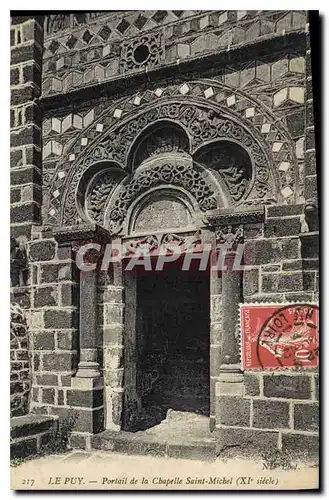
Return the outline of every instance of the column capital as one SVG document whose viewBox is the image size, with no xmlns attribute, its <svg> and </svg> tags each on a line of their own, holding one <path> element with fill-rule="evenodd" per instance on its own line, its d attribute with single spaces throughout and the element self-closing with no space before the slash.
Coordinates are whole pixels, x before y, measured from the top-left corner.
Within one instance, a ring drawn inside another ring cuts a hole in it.
<svg viewBox="0 0 329 500">
<path fill-rule="evenodd" d="M 247 224 L 253 224 L 265 221 L 265 206 L 256 206 L 254 207 L 246 207 L 238 209 L 220 209 L 209 211 L 206 214 L 204 219 L 207 225 L 211 226 L 215 229 L 221 226 L 227 226 L 231 225 L 237 226 Z"/>
<path fill-rule="evenodd" d="M 111 239 L 111 233 L 102 227 L 94 223 L 87 224 L 83 224 L 72 226 L 62 226 L 53 228 L 53 233 L 55 240 L 59 243 L 66 243 L 68 244 L 75 241 L 88 240 L 92 240 L 99 243 L 108 243 Z"/>
</svg>

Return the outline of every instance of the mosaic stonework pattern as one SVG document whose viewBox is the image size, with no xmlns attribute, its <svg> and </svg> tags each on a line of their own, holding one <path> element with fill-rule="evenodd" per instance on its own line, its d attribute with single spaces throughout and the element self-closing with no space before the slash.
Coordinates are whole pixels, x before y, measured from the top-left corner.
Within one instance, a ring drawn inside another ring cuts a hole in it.
<svg viewBox="0 0 329 500">
<path fill-rule="evenodd" d="M 306 30 L 306 13 L 298 11 L 294 12 L 268 11 L 261 12 L 261 19 L 254 20 L 260 13 L 256 11 L 133 11 L 95 15 L 88 14 L 74 15 L 59 15 L 49 16 L 46 20 L 46 36 L 44 56 L 43 95 L 49 95 L 69 91 L 89 85 L 106 81 L 127 73 L 145 70 L 145 64 L 137 64 L 126 48 L 134 44 L 134 39 L 145 37 L 145 45 L 150 48 L 150 36 L 147 32 L 152 31 L 152 39 L 149 63 L 154 67 L 161 57 L 166 65 L 233 48 L 241 44 L 263 39 L 269 36 L 280 36 L 284 33 L 291 33 Z M 154 44 L 154 39 L 164 37 L 160 47 L 158 43 Z M 261 69 L 259 73 L 261 79 L 269 77 L 261 74 Z M 245 73 L 252 75 L 253 69 Z"/>
</svg>

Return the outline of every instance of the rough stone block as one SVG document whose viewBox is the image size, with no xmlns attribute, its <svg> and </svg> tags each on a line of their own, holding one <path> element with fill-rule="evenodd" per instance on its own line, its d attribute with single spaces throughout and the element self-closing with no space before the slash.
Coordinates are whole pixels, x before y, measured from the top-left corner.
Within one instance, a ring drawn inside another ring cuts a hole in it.
<svg viewBox="0 0 329 500">
<path fill-rule="evenodd" d="M 58 331 L 57 334 L 57 343 L 58 349 L 63 350 L 76 350 L 78 346 L 78 332 L 74 330 L 71 330 L 67 331 Z"/>
<path fill-rule="evenodd" d="M 118 345 L 122 345 L 123 337 L 123 325 L 112 325 L 103 328 L 103 341 L 105 345 L 114 344 Z"/>
<path fill-rule="evenodd" d="M 249 270 L 245 270 L 243 274 L 243 292 L 244 296 L 248 296 L 253 295 L 259 292 L 259 269 L 251 269 Z"/>
<path fill-rule="evenodd" d="M 72 353 L 58 353 L 55 352 L 47 354 L 43 354 L 43 369 L 46 371 L 50 371 L 55 373 L 62 372 L 67 372 L 71 371 L 74 366 L 76 366 L 76 354 Z"/>
<path fill-rule="evenodd" d="M 123 382 L 124 372 L 123 368 L 118 369 L 105 371 L 105 380 L 106 384 L 112 387 L 116 388 L 118 387 L 122 387 Z"/>
<path fill-rule="evenodd" d="M 310 377 L 305 375 L 264 375 L 263 379 L 264 381 L 264 395 L 267 397 L 276 397 L 292 399 L 310 399 L 311 395 Z"/>
<path fill-rule="evenodd" d="M 23 164 L 23 149 L 21 148 L 19 149 L 15 149 L 10 151 L 10 166 L 11 168 L 15 167 L 20 166 Z"/>
<path fill-rule="evenodd" d="M 18 85 L 20 82 L 20 71 L 19 67 L 14 67 L 10 69 L 10 85 Z"/>
<path fill-rule="evenodd" d="M 23 458 L 36 454 L 38 450 L 37 441 L 37 437 L 32 437 L 34 438 L 30 438 L 11 443 L 10 450 L 10 455 L 11 459 L 16 458 Z"/>
<path fill-rule="evenodd" d="M 60 286 L 61 305 L 64 306 L 70 306 L 75 305 L 78 303 L 79 297 L 79 288 L 77 285 L 69 284 L 64 284 Z"/>
<path fill-rule="evenodd" d="M 308 199 L 313 199 L 317 200 L 318 196 L 317 176 L 313 176 L 309 177 L 305 177 L 305 198 Z"/>
<path fill-rule="evenodd" d="M 77 417 L 77 421 L 74 429 L 78 432 L 83 432 L 96 433 L 101 432 L 104 428 L 104 408 L 95 409 L 94 410 L 88 409 L 83 410 L 81 409 L 74 409 L 74 413 L 75 413 Z"/>
<path fill-rule="evenodd" d="M 278 444 L 278 432 L 249 429 L 231 428 L 222 428 L 214 430 L 214 436 L 217 440 L 217 456 L 228 455 L 232 454 L 236 455 L 243 454 L 241 455 L 257 452 L 267 451 L 269 449 L 277 450 Z"/>
<path fill-rule="evenodd" d="M 288 216 L 299 215 L 303 213 L 304 209 L 304 205 L 303 204 L 300 204 L 296 205 L 280 205 L 267 207 L 266 214 L 267 212 L 267 218 L 276 217 L 283 217 Z"/>
<path fill-rule="evenodd" d="M 46 261 L 54 259 L 56 250 L 56 245 L 54 241 L 48 240 L 43 241 L 31 242 L 29 249 L 29 256 L 31 261 Z"/>
<path fill-rule="evenodd" d="M 219 424 L 231 426 L 250 427 L 250 413 L 251 403 L 250 399 L 244 399 L 240 397 L 221 396 L 217 398 L 217 405 L 216 414 L 219 417 L 218 422 Z"/>
<path fill-rule="evenodd" d="M 246 265 L 254 265 L 267 264 L 276 261 L 276 253 L 274 250 L 273 244 L 271 241 L 263 240 L 250 240 L 245 243 L 244 254 L 244 261 Z"/>
<path fill-rule="evenodd" d="M 294 273 L 285 274 L 277 273 L 262 274 L 262 292 L 281 292 L 290 291 L 303 290 L 303 276 L 301 272 L 297 273 L 298 272 Z"/>
<path fill-rule="evenodd" d="M 296 454 L 305 452 L 311 458 L 317 460 L 319 453 L 319 439 L 318 435 L 308 435 L 297 433 L 282 433 L 282 451 L 290 451 Z"/>
<path fill-rule="evenodd" d="M 74 407 L 98 408 L 103 405 L 103 389 L 99 390 L 90 390 L 86 391 L 78 390 L 67 390 L 67 404 Z"/>
<path fill-rule="evenodd" d="M 36 350 L 52 350 L 55 348 L 54 333 L 55 332 L 49 331 L 37 331 L 33 333 L 33 348 Z"/>
<path fill-rule="evenodd" d="M 296 430 L 311 431 L 319 431 L 319 408 L 317 403 L 308 404 L 304 403 L 302 404 L 294 404 L 294 427 Z"/>
<path fill-rule="evenodd" d="M 25 150 L 26 164 L 32 164 L 40 168 L 41 168 L 42 164 L 42 157 L 41 148 L 40 148 L 35 145 L 27 145 L 26 147 L 25 145 Z"/>
<path fill-rule="evenodd" d="M 253 427 L 262 428 L 274 429 L 283 428 L 289 428 L 289 403 L 279 401 L 259 400 L 253 400 Z"/>
<path fill-rule="evenodd" d="M 44 264 L 40 266 L 40 282 L 43 283 L 52 283 L 57 282 L 58 274 L 58 270 L 59 268 L 57 264 L 50 264 L 48 265 Z"/>
<path fill-rule="evenodd" d="M 299 234 L 300 230 L 300 217 L 291 217 L 286 219 L 280 218 L 274 220 L 272 219 L 268 219 L 265 224 L 265 229 L 264 234 L 265 238 L 281 237 L 288 236 L 294 236 Z"/>
<path fill-rule="evenodd" d="M 111 395 L 112 416 L 112 420 L 115 425 L 120 425 L 121 423 L 121 419 L 123 407 L 123 393 L 121 392 L 113 392 Z"/>
<path fill-rule="evenodd" d="M 307 128 L 306 131 L 306 150 L 315 149 L 315 138 L 314 129 L 313 127 L 311 128 Z"/>
<path fill-rule="evenodd" d="M 45 388 L 47 389 L 42 389 L 42 403 L 45 404 L 54 404 L 55 394 L 55 389 L 53 388 Z"/>
<path fill-rule="evenodd" d="M 87 445 L 86 436 L 82 434 L 76 433 L 72 433 L 70 439 L 70 445 L 75 449 L 81 449 L 85 450 L 87 449 Z"/>
<path fill-rule="evenodd" d="M 46 328 L 68 329 L 77 326 L 77 315 L 76 311 L 69 309 L 71 310 L 46 310 L 44 314 L 44 323 Z"/>
<path fill-rule="evenodd" d="M 39 375 L 36 375 L 36 383 L 37 385 L 46 386 L 57 386 L 58 384 L 58 377 L 57 375 L 49 374 L 43 374 Z"/>
<path fill-rule="evenodd" d="M 258 396 L 260 393 L 260 380 L 258 375 L 254 374 L 244 373 L 244 377 L 245 395 L 248 396 Z"/>
<path fill-rule="evenodd" d="M 10 138 L 10 147 L 16 147 L 31 144 L 40 144 L 40 129 L 34 125 L 30 125 L 11 131 Z"/>
<path fill-rule="evenodd" d="M 309 176 L 316 175 L 317 171 L 316 162 L 316 155 L 315 151 L 307 151 L 305 154 L 305 176 Z"/>
<path fill-rule="evenodd" d="M 39 308 L 37 307 L 50 306 L 55 306 L 57 303 L 57 291 L 55 287 L 39 287 L 34 290 L 34 307 Z"/>
<path fill-rule="evenodd" d="M 40 48 L 34 43 L 32 43 L 14 47 L 11 48 L 11 64 L 19 64 L 17 63 L 33 60 L 41 62 L 42 58 L 42 53 Z"/>
<path fill-rule="evenodd" d="M 319 236 L 316 234 L 306 234 L 301 236 L 301 251 L 302 257 L 303 259 L 314 258 L 318 258 L 319 256 Z"/>
<path fill-rule="evenodd" d="M 10 217 L 11 223 L 34 222 L 38 222 L 40 218 L 40 206 L 34 202 L 29 203 L 23 203 L 11 206 L 10 213 Z"/>
<path fill-rule="evenodd" d="M 21 167 L 11 171 L 10 176 L 10 180 L 11 186 L 20 185 L 31 183 L 34 183 L 40 186 L 41 182 L 41 177 L 40 173 L 36 168 L 32 167 Z M 17 154 L 17 150 L 15 150 L 15 155 Z M 12 150 L 11 154 L 14 152 Z"/>
</svg>

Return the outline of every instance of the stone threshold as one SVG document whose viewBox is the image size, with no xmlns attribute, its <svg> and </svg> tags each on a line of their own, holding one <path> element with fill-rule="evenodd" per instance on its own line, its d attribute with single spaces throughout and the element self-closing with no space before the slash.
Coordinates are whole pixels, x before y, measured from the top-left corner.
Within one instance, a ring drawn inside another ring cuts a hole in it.
<svg viewBox="0 0 329 500">
<path fill-rule="evenodd" d="M 212 461 L 216 459 L 216 439 L 211 437 L 207 438 L 187 438 L 183 434 L 173 438 L 165 439 L 161 436 L 146 434 L 142 431 L 136 432 L 114 431 L 106 430 L 92 437 L 91 442 L 93 449 L 131 455 L 146 455 L 166 457 L 192 459 L 197 460 Z"/>
</svg>

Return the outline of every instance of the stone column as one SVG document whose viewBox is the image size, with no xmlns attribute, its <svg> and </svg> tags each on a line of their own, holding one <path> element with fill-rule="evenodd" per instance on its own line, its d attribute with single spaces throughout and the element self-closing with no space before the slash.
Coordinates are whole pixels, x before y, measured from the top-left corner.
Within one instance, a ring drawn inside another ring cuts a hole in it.
<svg viewBox="0 0 329 500">
<path fill-rule="evenodd" d="M 233 263 L 240 264 L 243 256 L 243 247 L 239 246 L 243 241 L 244 232 L 246 227 L 264 221 L 264 207 L 257 207 L 240 212 L 225 209 L 208 212 L 207 220 L 214 233 L 214 246 L 217 250 L 212 252 L 211 291 L 211 353 L 210 362 L 212 393 L 216 393 L 212 397 L 210 427 L 219 431 L 219 440 L 225 434 L 228 426 L 238 425 L 236 413 L 239 408 L 244 409 L 244 379 L 240 364 L 239 341 L 236 337 L 239 318 L 239 305 L 243 300 L 243 269 L 237 269 Z"/>
<path fill-rule="evenodd" d="M 219 381 L 216 385 L 216 397 L 225 394 L 243 395 L 243 375 L 240 366 L 240 358 L 238 341 L 236 337 L 236 333 L 239 317 L 239 305 L 242 301 L 242 269 L 236 270 L 234 266 L 237 257 L 237 264 L 240 263 L 240 256 L 236 254 L 242 250 L 240 246 L 243 242 L 243 225 L 233 226 L 230 225 L 216 230 L 216 241 L 219 250 L 225 251 L 225 259 L 223 260 L 222 277 L 222 327 L 221 350 L 221 356 L 219 372 Z M 217 413 L 220 413 L 220 407 Z"/>
<path fill-rule="evenodd" d="M 97 311 L 98 307 L 97 294 L 97 276 L 98 270 L 96 269 L 88 271 L 80 271 L 80 293 L 79 330 L 80 332 L 79 337 L 80 357 L 76 377 L 89 378 L 95 378 L 100 377 L 100 369 L 97 360 Z"/>
<path fill-rule="evenodd" d="M 85 270 L 78 270 L 80 274 L 79 285 L 79 329 L 78 350 L 79 358 L 77 374 L 71 378 L 71 387 L 67 392 L 67 402 L 78 416 L 72 439 L 75 444 L 81 446 L 82 440 L 86 443 L 82 446 L 89 449 L 91 445 L 91 435 L 104 430 L 104 386 L 102 374 L 97 357 L 97 350 L 103 346 L 98 345 L 98 303 L 97 296 L 98 270 L 101 265 L 101 252 L 98 260 L 89 260 L 89 263 L 96 263 L 95 269 Z M 55 238 L 59 243 L 69 245 L 77 251 L 82 246 L 87 243 L 105 244 L 110 242 L 110 233 L 95 224 L 82 224 L 78 226 L 56 228 L 53 232 Z M 88 259 L 83 259 L 85 263 Z"/>
<path fill-rule="evenodd" d="M 213 236 L 211 256 L 210 281 L 210 431 L 214 429 L 216 422 L 216 396 L 215 394 L 216 384 L 219 380 L 219 372 L 221 356 L 222 319 L 222 309 L 221 298 L 222 289 L 221 270 L 218 269 L 217 264 L 217 255 L 215 234 L 212 232 Z"/>
</svg>

